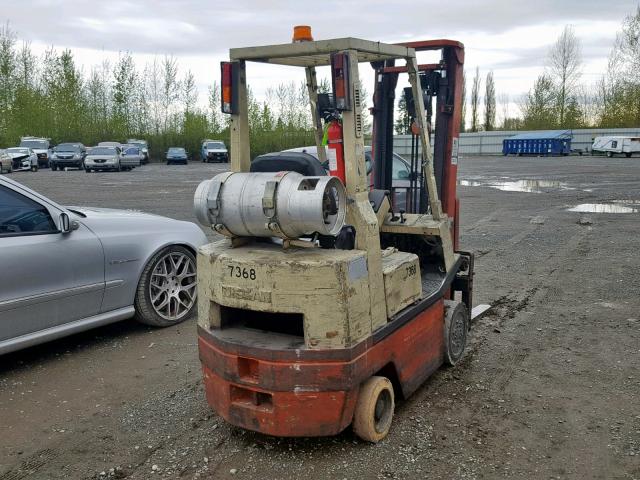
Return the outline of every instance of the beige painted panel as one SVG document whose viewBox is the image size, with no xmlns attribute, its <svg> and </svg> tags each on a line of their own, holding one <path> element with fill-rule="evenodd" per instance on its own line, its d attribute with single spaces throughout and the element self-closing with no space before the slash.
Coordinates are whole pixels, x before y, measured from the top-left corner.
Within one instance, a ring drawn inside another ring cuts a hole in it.
<svg viewBox="0 0 640 480">
<path fill-rule="evenodd" d="M 220 328 L 219 312 L 216 306 L 221 305 L 249 310 L 288 313 L 302 313 L 304 317 L 305 342 L 308 348 L 343 348 L 371 335 L 370 305 L 367 260 L 365 252 L 357 250 L 326 250 L 315 248 L 296 248 L 284 249 L 277 245 L 255 244 L 232 248 L 228 239 L 201 247 L 198 257 L 199 295 L 199 324 L 206 328 Z"/>
<path fill-rule="evenodd" d="M 422 292 L 422 288 L 419 261 L 417 255 L 405 252 L 396 252 L 382 258 L 382 264 L 386 299 L 387 313 L 389 318 L 397 313 L 404 308 L 419 300 Z"/>
<path fill-rule="evenodd" d="M 401 46 L 348 37 L 344 38 L 263 46 L 247 47 L 230 49 L 230 59 L 235 60 L 246 60 L 304 66 L 329 65 L 329 55 L 336 51 L 351 50 L 357 50 L 361 61 L 368 62 L 393 58 L 401 58 L 416 54 L 413 49 Z"/>
<path fill-rule="evenodd" d="M 387 233 L 400 233 L 422 235 L 429 235 L 440 236 L 440 227 L 443 222 L 439 221 L 435 221 L 431 215 L 423 214 L 404 214 L 403 217 L 405 221 L 401 223 L 399 215 L 395 221 L 391 220 L 391 214 L 389 214 L 380 228 L 381 231 Z"/>
</svg>

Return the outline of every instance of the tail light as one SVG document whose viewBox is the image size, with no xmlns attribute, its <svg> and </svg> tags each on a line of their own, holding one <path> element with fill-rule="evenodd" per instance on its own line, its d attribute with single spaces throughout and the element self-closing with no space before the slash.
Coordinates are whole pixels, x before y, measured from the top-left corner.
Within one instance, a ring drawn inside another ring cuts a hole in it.
<svg viewBox="0 0 640 480">
<path fill-rule="evenodd" d="M 331 54 L 332 83 L 336 109 L 344 111 L 345 110 L 351 110 L 351 99 L 349 86 L 350 82 L 349 75 L 349 53 L 335 53 Z"/>
<path fill-rule="evenodd" d="M 228 114 L 233 114 L 237 113 L 237 91 L 236 87 L 238 75 L 238 62 L 221 62 L 221 88 L 222 86 L 221 102 L 222 112 Z"/>
</svg>

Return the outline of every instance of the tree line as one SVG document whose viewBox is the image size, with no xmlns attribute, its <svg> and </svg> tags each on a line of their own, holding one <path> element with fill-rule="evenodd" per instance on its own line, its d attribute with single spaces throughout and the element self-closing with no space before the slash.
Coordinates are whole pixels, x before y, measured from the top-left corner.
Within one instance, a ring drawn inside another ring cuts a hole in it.
<svg viewBox="0 0 640 480">
<path fill-rule="evenodd" d="M 21 136 L 31 135 L 49 138 L 55 143 L 77 141 L 91 146 L 101 141 L 124 141 L 128 138 L 142 138 L 148 141 L 152 158 L 159 159 L 169 146 L 181 146 L 196 155 L 203 139 L 222 139 L 229 145 L 229 117 L 220 112 L 220 90 L 217 80 L 208 88 L 206 104 L 199 103 L 199 94 L 192 71 L 181 72 L 174 56 L 157 57 L 140 69 L 129 52 L 121 52 L 115 62 L 103 61 L 86 72 L 78 67 L 71 50 L 56 51 L 52 46 L 41 57 L 34 54 L 28 42 L 19 42 L 15 33 L 6 25 L 0 28 L 0 148 L 18 145 Z M 314 139 L 306 85 L 304 81 L 298 83 L 291 81 L 269 89 L 263 102 L 257 100 L 249 86 L 248 103 L 252 155 L 312 144 Z M 326 91 L 329 87 L 326 80 L 319 86 Z"/>
</svg>

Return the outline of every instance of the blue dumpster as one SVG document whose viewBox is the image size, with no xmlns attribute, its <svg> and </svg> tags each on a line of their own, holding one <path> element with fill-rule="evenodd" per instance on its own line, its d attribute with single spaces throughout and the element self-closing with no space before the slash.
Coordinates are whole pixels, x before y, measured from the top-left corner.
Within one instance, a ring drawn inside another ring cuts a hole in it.
<svg viewBox="0 0 640 480">
<path fill-rule="evenodd" d="M 502 152 L 505 156 L 510 154 L 523 155 L 540 155 L 544 156 L 551 155 L 568 155 L 571 151 L 571 143 L 572 135 L 570 130 L 551 130 L 549 131 L 538 131 L 519 134 L 503 140 L 503 147 Z"/>
</svg>

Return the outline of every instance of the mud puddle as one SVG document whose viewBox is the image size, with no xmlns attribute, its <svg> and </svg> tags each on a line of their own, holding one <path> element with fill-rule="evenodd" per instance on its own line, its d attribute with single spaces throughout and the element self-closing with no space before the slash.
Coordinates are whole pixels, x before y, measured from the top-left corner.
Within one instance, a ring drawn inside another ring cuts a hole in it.
<svg viewBox="0 0 640 480">
<path fill-rule="evenodd" d="M 565 183 L 554 180 L 524 179 L 512 181 L 500 180 L 460 180 L 459 184 L 462 186 L 487 187 L 509 192 L 538 193 L 542 193 L 547 190 L 574 190 Z"/>
<path fill-rule="evenodd" d="M 586 203 L 584 204 L 580 204 L 567 209 L 566 211 L 582 213 L 610 213 L 614 214 L 637 213 L 639 208 L 634 207 L 618 203 L 611 204 L 597 203 Z"/>
</svg>

